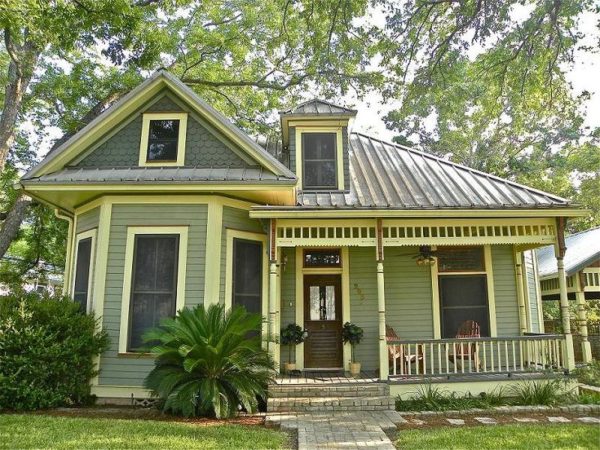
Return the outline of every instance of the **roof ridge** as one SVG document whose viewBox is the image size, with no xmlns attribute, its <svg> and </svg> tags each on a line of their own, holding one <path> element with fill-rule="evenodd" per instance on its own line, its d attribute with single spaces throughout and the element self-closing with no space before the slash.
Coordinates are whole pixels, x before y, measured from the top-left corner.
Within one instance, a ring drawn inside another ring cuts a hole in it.
<svg viewBox="0 0 600 450">
<path fill-rule="evenodd" d="M 417 154 L 430 159 L 464 170 L 504 183 L 533 192 L 546 197 L 550 197 L 556 200 L 567 203 L 572 203 L 568 199 L 528 186 L 494 175 L 472 168 L 463 164 L 457 163 L 429 153 L 389 141 L 378 138 L 356 131 L 352 131 L 351 134 L 355 134 L 370 139 L 392 146 L 398 149 Z"/>
</svg>

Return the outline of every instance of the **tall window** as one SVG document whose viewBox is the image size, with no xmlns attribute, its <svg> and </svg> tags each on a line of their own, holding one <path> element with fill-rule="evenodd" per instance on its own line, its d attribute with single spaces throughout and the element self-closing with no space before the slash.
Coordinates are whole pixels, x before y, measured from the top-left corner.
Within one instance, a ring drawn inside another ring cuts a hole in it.
<svg viewBox="0 0 600 450">
<path fill-rule="evenodd" d="M 136 351 L 143 343 L 142 336 L 145 331 L 158 325 L 161 319 L 175 315 L 176 311 L 178 258 L 179 252 L 179 234 L 160 234 L 156 235 L 135 235 L 131 291 L 130 298 L 128 351 Z"/>
<path fill-rule="evenodd" d="M 302 167 L 303 189 L 337 189 L 336 133 L 302 133 Z"/>
<path fill-rule="evenodd" d="M 90 292 L 91 272 L 92 252 L 93 236 L 88 237 L 81 237 L 77 242 L 76 252 L 75 275 L 73 287 L 73 300 L 79 304 L 82 312 L 88 312 L 89 308 L 88 304 Z"/>
<path fill-rule="evenodd" d="M 149 127 L 147 153 L 147 161 L 177 161 L 178 140 L 180 124 L 180 120 L 150 120 Z"/>
<path fill-rule="evenodd" d="M 470 319 L 480 324 L 481 336 L 490 336 L 489 310 L 487 288 L 487 275 L 485 270 L 484 253 L 483 247 L 443 247 L 436 252 L 439 277 L 439 283 L 441 314 L 442 338 L 454 338 L 461 324 Z"/>
<path fill-rule="evenodd" d="M 233 306 L 241 305 L 245 307 L 248 312 L 261 314 L 262 310 L 262 289 L 263 247 L 262 242 L 235 238 L 233 240 L 233 257 L 232 302 Z"/>
</svg>

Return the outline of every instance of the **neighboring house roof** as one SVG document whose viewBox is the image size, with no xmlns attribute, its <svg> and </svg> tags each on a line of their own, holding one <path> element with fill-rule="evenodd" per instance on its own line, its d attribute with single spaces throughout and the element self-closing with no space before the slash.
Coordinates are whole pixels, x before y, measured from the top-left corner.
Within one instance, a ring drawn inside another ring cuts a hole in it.
<svg viewBox="0 0 600 450">
<path fill-rule="evenodd" d="M 338 105 L 319 99 L 311 99 L 311 100 L 304 102 L 286 110 L 280 111 L 280 115 L 342 115 L 355 116 L 358 111 Z"/>
<path fill-rule="evenodd" d="M 338 209 L 361 208 L 430 209 L 454 208 L 459 209 L 495 209 L 550 208 L 571 206 L 568 200 L 457 164 L 433 155 L 381 140 L 359 133 L 350 133 L 350 190 L 329 192 L 299 191 L 297 208 L 315 209 L 334 208 Z M 257 208 L 287 209 L 284 207 L 256 207 Z"/>
<path fill-rule="evenodd" d="M 564 259 L 565 271 L 569 276 L 583 269 L 600 258 L 600 226 L 565 237 L 565 242 L 567 249 Z M 536 250 L 536 254 L 538 262 L 539 277 L 551 277 L 557 275 L 557 263 L 554 250 L 554 246 L 548 246 Z"/>
<path fill-rule="evenodd" d="M 247 182 L 271 184 L 295 184 L 295 178 L 275 175 L 271 172 L 259 167 L 243 168 L 208 168 L 186 167 L 128 167 L 124 168 L 68 168 L 42 176 L 33 180 L 28 180 L 28 183 L 55 184 L 74 184 L 81 185 L 108 182 L 112 184 L 143 183 L 184 183 L 189 184 L 210 182 L 214 184 Z"/>
<path fill-rule="evenodd" d="M 145 93 L 155 91 L 161 88 L 169 88 L 180 94 L 195 110 L 208 120 L 218 129 L 227 131 L 232 138 L 241 148 L 276 175 L 288 178 L 295 179 L 295 175 L 284 165 L 266 151 L 246 134 L 238 128 L 223 115 L 203 100 L 197 96 L 195 92 L 166 70 L 159 70 L 97 117 L 59 147 L 48 153 L 43 160 L 26 174 L 22 179 L 27 180 L 60 169 L 68 162 L 67 156 L 72 148 L 82 141 L 86 141 L 87 146 L 92 143 L 85 140 L 91 140 L 93 136 L 99 136 L 106 130 L 101 130 L 113 117 L 117 120 L 118 115 L 125 106 L 134 104 L 137 98 L 141 98 Z M 59 163 L 63 164 L 59 167 L 53 167 Z"/>
</svg>

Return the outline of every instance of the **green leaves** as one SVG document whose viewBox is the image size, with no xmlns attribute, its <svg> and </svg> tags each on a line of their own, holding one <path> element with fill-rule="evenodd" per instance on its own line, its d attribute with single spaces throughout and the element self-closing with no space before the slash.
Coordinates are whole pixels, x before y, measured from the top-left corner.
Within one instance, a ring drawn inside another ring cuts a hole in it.
<svg viewBox="0 0 600 450">
<path fill-rule="evenodd" d="M 144 335 L 146 342 L 160 341 L 159 345 L 152 346 L 152 353 L 156 356 L 155 367 L 146 378 L 145 386 L 164 401 L 164 410 L 187 416 L 210 415 L 220 418 L 235 415 L 241 406 L 248 411 L 256 411 L 258 397 L 266 398 L 266 385 L 272 378 L 274 365 L 270 355 L 261 346 L 259 331 L 263 320 L 259 315 L 247 313 L 244 308 L 239 307 L 227 312 L 222 305 L 211 305 L 207 310 L 202 306 L 181 310 L 174 319 L 165 319 L 158 328 Z"/>
</svg>

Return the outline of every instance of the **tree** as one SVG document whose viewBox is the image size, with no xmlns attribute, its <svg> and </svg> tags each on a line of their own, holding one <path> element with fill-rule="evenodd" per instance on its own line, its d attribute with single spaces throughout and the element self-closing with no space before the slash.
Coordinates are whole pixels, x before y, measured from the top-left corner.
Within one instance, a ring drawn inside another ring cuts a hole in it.
<svg viewBox="0 0 600 450">
<path fill-rule="evenodd" d="M 88 0 L 44 2 L 8 0 L 0 11 L 0 27 L 5 44 L 0 54 L 0 67 L 6 86 L 2 101 L 2 115 L 0 119 L 0 172 L 14 150 L 19 126 L 25 122 L 32 123 L 40 136 L 49 125 L 59 127 L 64 134 L 58 145 L 141 80 L 141 72 L 148 73 L 161 67 L 167 67 L 215 106 L 251 133 L 269 130 L 270 112 L 301 93 L 308 86 L 319 85 L 325 93 L 355 89 L 360 96 L 369 87 L 380 87 L 382 80 L 381 74 L 365 70 L 375 49 L 367 44 L 372 30 L 354 20 L 364 14 L 368 5 L 368 0 L 268 0 L 260 2 L 249 0 L 222 0 L 213 2 L 144 0 Z M 6 212 L 0 231 L 0 257 L 6 253 L 29 209 L 32 199 L 8 192 L 0 202 Z"/>
<path fill-rule="evenodd" d="M 399 131 L 396 140 L 490 173 L 518 181 L 566 197 L 571 197 L 594 210 L 591 215 L 573 225 L 576 229 L 600 223 L 600 211 L 597 198 L 588 194 L 599 189 L 599 131 L 584 127 L 582 105 L 588 93 L 576 97 L 565 78 L 565 72 L 572 62 L 575 50 L 584 37 L 574 30 L 581 13 L 592 11 L 592 1 L 572 1 L 554 2 L 538 0 L 528 3 L 529 11 L 515 12 L 524 5 L 515 1 L 490 1 L 456 2 L 442 1 L 408 1 L 391 11 L 387 18 L 394 41 L 386 40 L 387 62 L 402 61 L 395 71 L 407 81 L 394 92 L 401 100 L 401 107 L 386 116 L 387 127 Z"/>
</svg>

